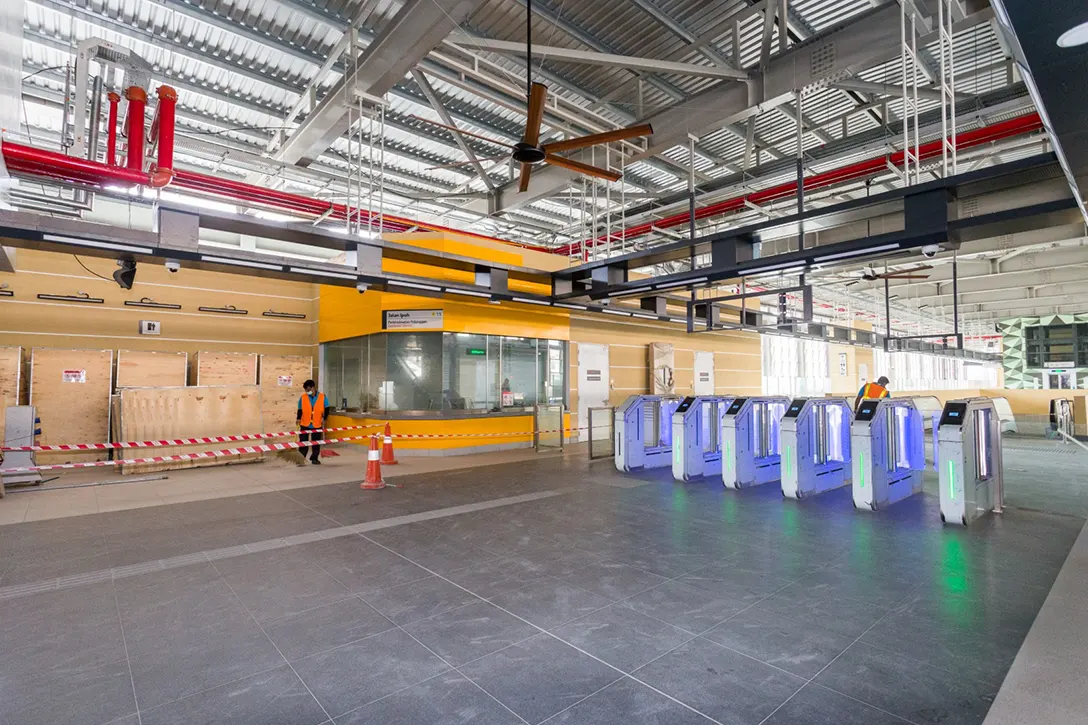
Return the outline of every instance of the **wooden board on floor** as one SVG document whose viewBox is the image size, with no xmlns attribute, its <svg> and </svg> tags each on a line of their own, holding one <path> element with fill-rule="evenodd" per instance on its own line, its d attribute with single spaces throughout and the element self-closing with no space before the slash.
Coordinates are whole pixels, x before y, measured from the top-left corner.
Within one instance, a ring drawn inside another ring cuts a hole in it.
<svg viewBox="0 0 1088 725">
<path fill-rule="evenodd" d="M 4 440 L 6 407 L 19 405 L 22 364 L 22 347 L 0 347 L 0 444 Z"/>
<path fill-rule="evenodd" d="M 185 386 L 187 378 L 188 355 L 184 352 L 170 352 L 119 350 L 117 360 L 116 387 L 152 387 Z"/>
<path fill-rule="evenodd" d="M 113 350 L 89 350 L 34 348 L 31 352 L 29 404 L 36 406 L 41 423 L 40 445 L 55 444 L 95 443 L 108 441 L 110 432 L 110 401 L 113 379 Z M 36 461 L 43 465 L 61 463 L 105 460 L 108 452 L 104 451 L 45 453 L 36 454 Z"/>
<path fill-rule="evenodd" d="M 261 416 L 261 397 L 258 385 L 126 388 L 119 391 L 120 405 L 120 440 L 135 441 L 232 435 L 263 432 Z M 142 473 L 240 462 L 261 459 L 262 453 L 226 457 L 122 466 L 122 473 Z M 248 443 L 220 443 L 124 451 L 127 458 L 171 455 L 259 444 L 263 441 Z"/>
<path fill-rule="evenodd" d="M 241 385 L 255 385 L 257 381 L 257 365 L 258 357 L 256 353 L 229 353 L 201 351 L 196 354 L 193 364 L 192 384 L 202 386 Z"/>
<path fill-rule="evenodd" d="M 283 431 L 295 428 L 296 420 L 297 402 L 302 393 L 302 383 L 313 376 L 313 362 L 310 356 L 285 356 L 263 355 L 260 358 L 260 383 L 262 399 L 262 418 L 269 431 Z"/>
</svg>

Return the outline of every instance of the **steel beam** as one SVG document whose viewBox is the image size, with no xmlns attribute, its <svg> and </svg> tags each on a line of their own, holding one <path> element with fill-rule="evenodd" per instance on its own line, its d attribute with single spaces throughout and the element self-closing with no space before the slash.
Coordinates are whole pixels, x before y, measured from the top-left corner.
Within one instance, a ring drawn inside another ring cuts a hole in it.
<svg viewBox="0 0 1088 725">
<path fill-rule="evenodd" d="M 443 122 L 452 129 L 457 128 L 434 89 L 423 73 L 417 69 L 412 69 L 411 74 L 414 79 L 427 98 L 435 112 L 439 114 Z M 450 132 L 459 147 L 476 170 L 480 178 L 488 188 L 494 191 L 496 187 L 494 183 L 490 178 L 473 151 L 468 145 L 460 131 L 452 130 Z"/>
<path fill-rule="evenodd" d="M 678 20 L 657 7 L 652 0 L 629 0 L 690 46 L 699 52 L 710 61 L 722 67 L 736 67 L 727 58 L 705 42 L 699 39 Z"/>
<path fill-rule="evenodd" d="M 355 101 L 354 95 L 356 91 L 383 98 L 420 61 L 481 4 L 484 0 L 408 0 L 358 59 L 358 71 L 353 70 L 350 77 L 344 76 L 293 133 L 275 155 L 277 159 L 304 166 L 310 163 L 345 131 L 347 106 Z"/>
<path fill-rule="evenodd" d="M 748 80 L 749 74 L 731 67 L 709 66 L 602 52 L 586 51 L 561 47 L 534 45 L 533 51 L 550 58 L 584 64 L 634 69 L 646 72 L 664 72 L 682 75 L 701 76 L 739 80 Z M 523 42 L 505 41 L 496 39 L 456 36 L 450 41 L 457 46 L 479 48 L 509 54 L 524 56 L 528 47 Z"/>
</svg>

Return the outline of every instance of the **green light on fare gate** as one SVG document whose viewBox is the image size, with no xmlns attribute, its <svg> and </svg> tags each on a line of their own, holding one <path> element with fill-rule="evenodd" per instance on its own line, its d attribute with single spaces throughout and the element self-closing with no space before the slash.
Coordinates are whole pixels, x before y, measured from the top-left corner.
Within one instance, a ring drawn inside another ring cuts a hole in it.
<svg viewBox="0 0 1088 725">
<path fill-rule="evenodd" d="M 953 460 L 949 460 L 948 463 L 949 487 L 949 494 L 951 499 L 955 500 L 955 487 L 954 464 Z"/>
<path fill-rule="evenodd" d="M 792 459 L 792 446 L 786 446 L 786 466 L 787 470 L 792 470 L 791 457 Z"/>
<path fill-rule="evenodd" d="M 859 468 L 860 478 L 859 485 L 862 490 L 865 486 L 865 462 L 863 453 L 859 453 Z"/>
<path fill-rule="evenodd" d="M 486 355 L 486 350 L 478 348 L 466 348 L 466 354 L 472 356 L 482 356 Z"/>
</svg>

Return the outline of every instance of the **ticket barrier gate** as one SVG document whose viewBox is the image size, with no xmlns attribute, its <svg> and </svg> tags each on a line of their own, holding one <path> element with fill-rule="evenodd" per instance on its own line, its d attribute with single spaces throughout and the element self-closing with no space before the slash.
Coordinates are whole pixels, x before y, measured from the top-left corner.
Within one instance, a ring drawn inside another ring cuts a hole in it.
<svg viewBox="0 0 1088 725">
<path fill-rule="evenodd" d="M 851 439 L 851 427 L 853 417 L 850 405 L 845 398 L 799 398 L 792 401 L 781 422 L 782 451 L 781 484 L 783 495 L 790 498 L 800 499 L 842 487 L 850 483 Z"/>
<path fill-rule="evenodd" d="M 1050 400 L 1049 409 L 1049 418 L 1050 426 L 1046 437 L 1061 439 L 1064 444 L 1074 437 L 1074 419 L 1072 403 L 1069 399 L 1059 398 Z"/>
<path fill-rule="evenodd" d="M 855 508 L 877 510 L 922 491 L 925 465 L 924 435 L 924 415 L 909 398 L 863 399 L 856 413 L 851 431 L 853 461 L 852 466 L 852 495 Z"/>
<path fill-rule="evenodd" d="M 940 445 L 938 468 L 941 518 L 944 523 L 968 525 L 987 511 L 1001 512 L 1003 505 L 1003 466 L 1000 416 L 992 400 L 985 398 L 970 398 L 950 401 L 945 404 L 938 431 Z"/>
<path fill-rule="evenodd" d="M 688 396 L 682 401 L 672 415 L 672 472 L 676 480 L 687 481 L 700 476 L 715 476 L 721 473 L 721 444 L 722 422 L 725 412 L 734 400 L 734 396 Z"/>
<path fill-rule="evenodd" d="M 737 489 L 754 486 L 780 479 L 780 446 L 781 420 L 790 403 L 788 398 L 777 396 L 736 398 L 726 411 L 722 424 L 722 476 L 725 487 Z"/>
<path fill-rule="evenodd" d="M 640 469 L 646 469 L 670 465 L 672 449 L 672 414 L 681 402 L 680 397 L 653 395 L 632 395 L 615 411 L 614 426 L 614 456 L 617 469 L 624 472 Z"/>
</svg>

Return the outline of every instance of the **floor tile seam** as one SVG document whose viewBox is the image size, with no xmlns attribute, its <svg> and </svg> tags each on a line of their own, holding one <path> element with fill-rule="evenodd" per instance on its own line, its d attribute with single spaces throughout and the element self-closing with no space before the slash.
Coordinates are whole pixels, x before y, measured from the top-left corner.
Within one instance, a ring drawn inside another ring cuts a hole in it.
<svg viewBox="0 0 1088 725">
<path fill-rule="evenodd" d="M 292 543 L 287 540 L 298 536 L 319 534 L 362 526 L 374 527 L 367 530 L 379 530 L 412 523 L 407 521 L 383 526 L 374 525 L 405 518 L 400 516 L 352 525 L 345 525 L 303 503 L 304 507 L 336 524 L 332 528 L 283 537 L 279 537 L 143 562 L 32 582 L 0 587 L 0 601 L 25 597 L 44 592 L 66 590 L 101 581 L 121 579 L 178 568 L 197 563 L 204 563 L 271 550 L 301 546 L 307 543 L 351 536 L 361 532 L 349 531 L 317 539 L 313 542 Z M 442 518 L 461 515 L 463 506 L 432 510 L 440 514 L 432 518 Z M 545 496 L 528 494 L 542 498 L 564 495 L 565 489 L 558 489 L 554 492 L 545 492 Z M 487 510 L 522 502 L 512 501 L 472 510 Z M 128 573 L 123 570 L 136 567 L 146 567 L 147 571 Z M 479 502 L 468 506 L 477 506 L 483 503 L 495 503 L 507 499 L 495 499 L 490 502 Z M 228 556 L 211 556 L 216 553 L 231 552 Z M 30 591 L 22 592 L 18 590 L 29 587 Z M 192 561 L 175 562 L 183 559 Z"/>
<path fill-rule="evenodd" d="M 650 684 L 632 676 L 622 670 L 576 645 L 561 638 L 540 626 L 498 605 L 491 603 L 496 608 L 538 630 L 538 634 L 543 634 L 558 641 L 614 671 L 637 682 L 683 707 L 707 718 L 718 725 L 724 725 L 688 704 Z M 466 588 L 461 586 L 438 573 L 428 569 L 433 574 L 453 585 L 463 589 L 474 596 L 479 596 Z M 406 557 L 383 546 L 387 550 L 422 568 L 426 568 Z M 360 534 L 364 538 L 379 546 L 382 545 Z"/>
<path fill-rule="evenodd" d="M 586 696 L 581 698 L 572 704 L 549 716 L 540 722 L 538 725 L 544 725 L 558 717 L 564 713 L 574 708 L 614 685 L 626 679 L 627 675 L 622 675 Z"/>
<path fill-rule="evenodd" d="M 846 652 L 860 642 L 861 638 L 875 627 L 892 613 L 894 607 L 887 611 L 875 622 L 871 625 L 863 632 L 849 645 L 822 667 L 800 688 L 784 701 L 763 719 L 758 725 L 763 725 L 779 710 L 783 707 L 799 692 L 806 686 L 813 683 L 817 677 L 830 667 Z M 910 595 L 905 595 L 896 606 L 906 600 Z M 863 703 L 875 707 L 877 707 L 867 702 Z"/>
<path fill-rule="evenodd" d="M 268 634 L 264 627 L 249 608 L 241 599 L 230 583 L 215 564 L 211 562 L 213 568 L 225 583 L 236 601 L 240 604 L 263 635 L 276 651 L 283 661 L 291 670 L 295 677 L 303 686 L 311 697 L 318 705 L 328 720 L 334 720 L 320 700 L 314 694 L 309 685 L 301 677 L 295 668 Z"/>
<path fill-rule="evenodd" d="M 805 687 L 814 687 L 823 689 L 861 704 L 881 712 L 885 714 L 910 725 L 932 725 L 929 723 L 916 721 L 888 711 L 878 706 L 863 700 L 855 696 L 844 693 L 832 687 L 816 682 L 808 682 Z"/>
<path fill-rule="evenodd" d="M 922 665 L 941 672 L 947 675 L 952 675 L 967 679 L 978 685 L 991 688 L 1001 686 L 964 673 L 959 671 L 955 671 L 929 661 L 922 660 L 915 656 L 901 652 L 892 648 L 875 644 L 860 639 L 850 645 L 859 644 L 869 648 L 910 660 L 918 665 Z"/>
<path fill-rule="evenodd" d="M 136 709 L 137 724 L 142 725 L 142 717 L 139 705 L 139 701 L 135 684 L 131 660 L 129 653 L 122 614 L 120 608 L 118 595 L 115 587 L 111 582 L 111 587 L 124 651 L 126 663 L 128 670 L 134 705 Z"/>
<path fill-rule="evenodd" d="M 301 610 L 263 620 L 264 624 L 273 624 L 288 619 L 300 616 L 353 599 L 361 599 L 357 594 L 348 589 L 343 597 L 334 601 L 321 604 Z M 364 605 L 371 606 L 363 600 Z M 343 585 L 339 580 L 337 583 Z"/>
</svg>

